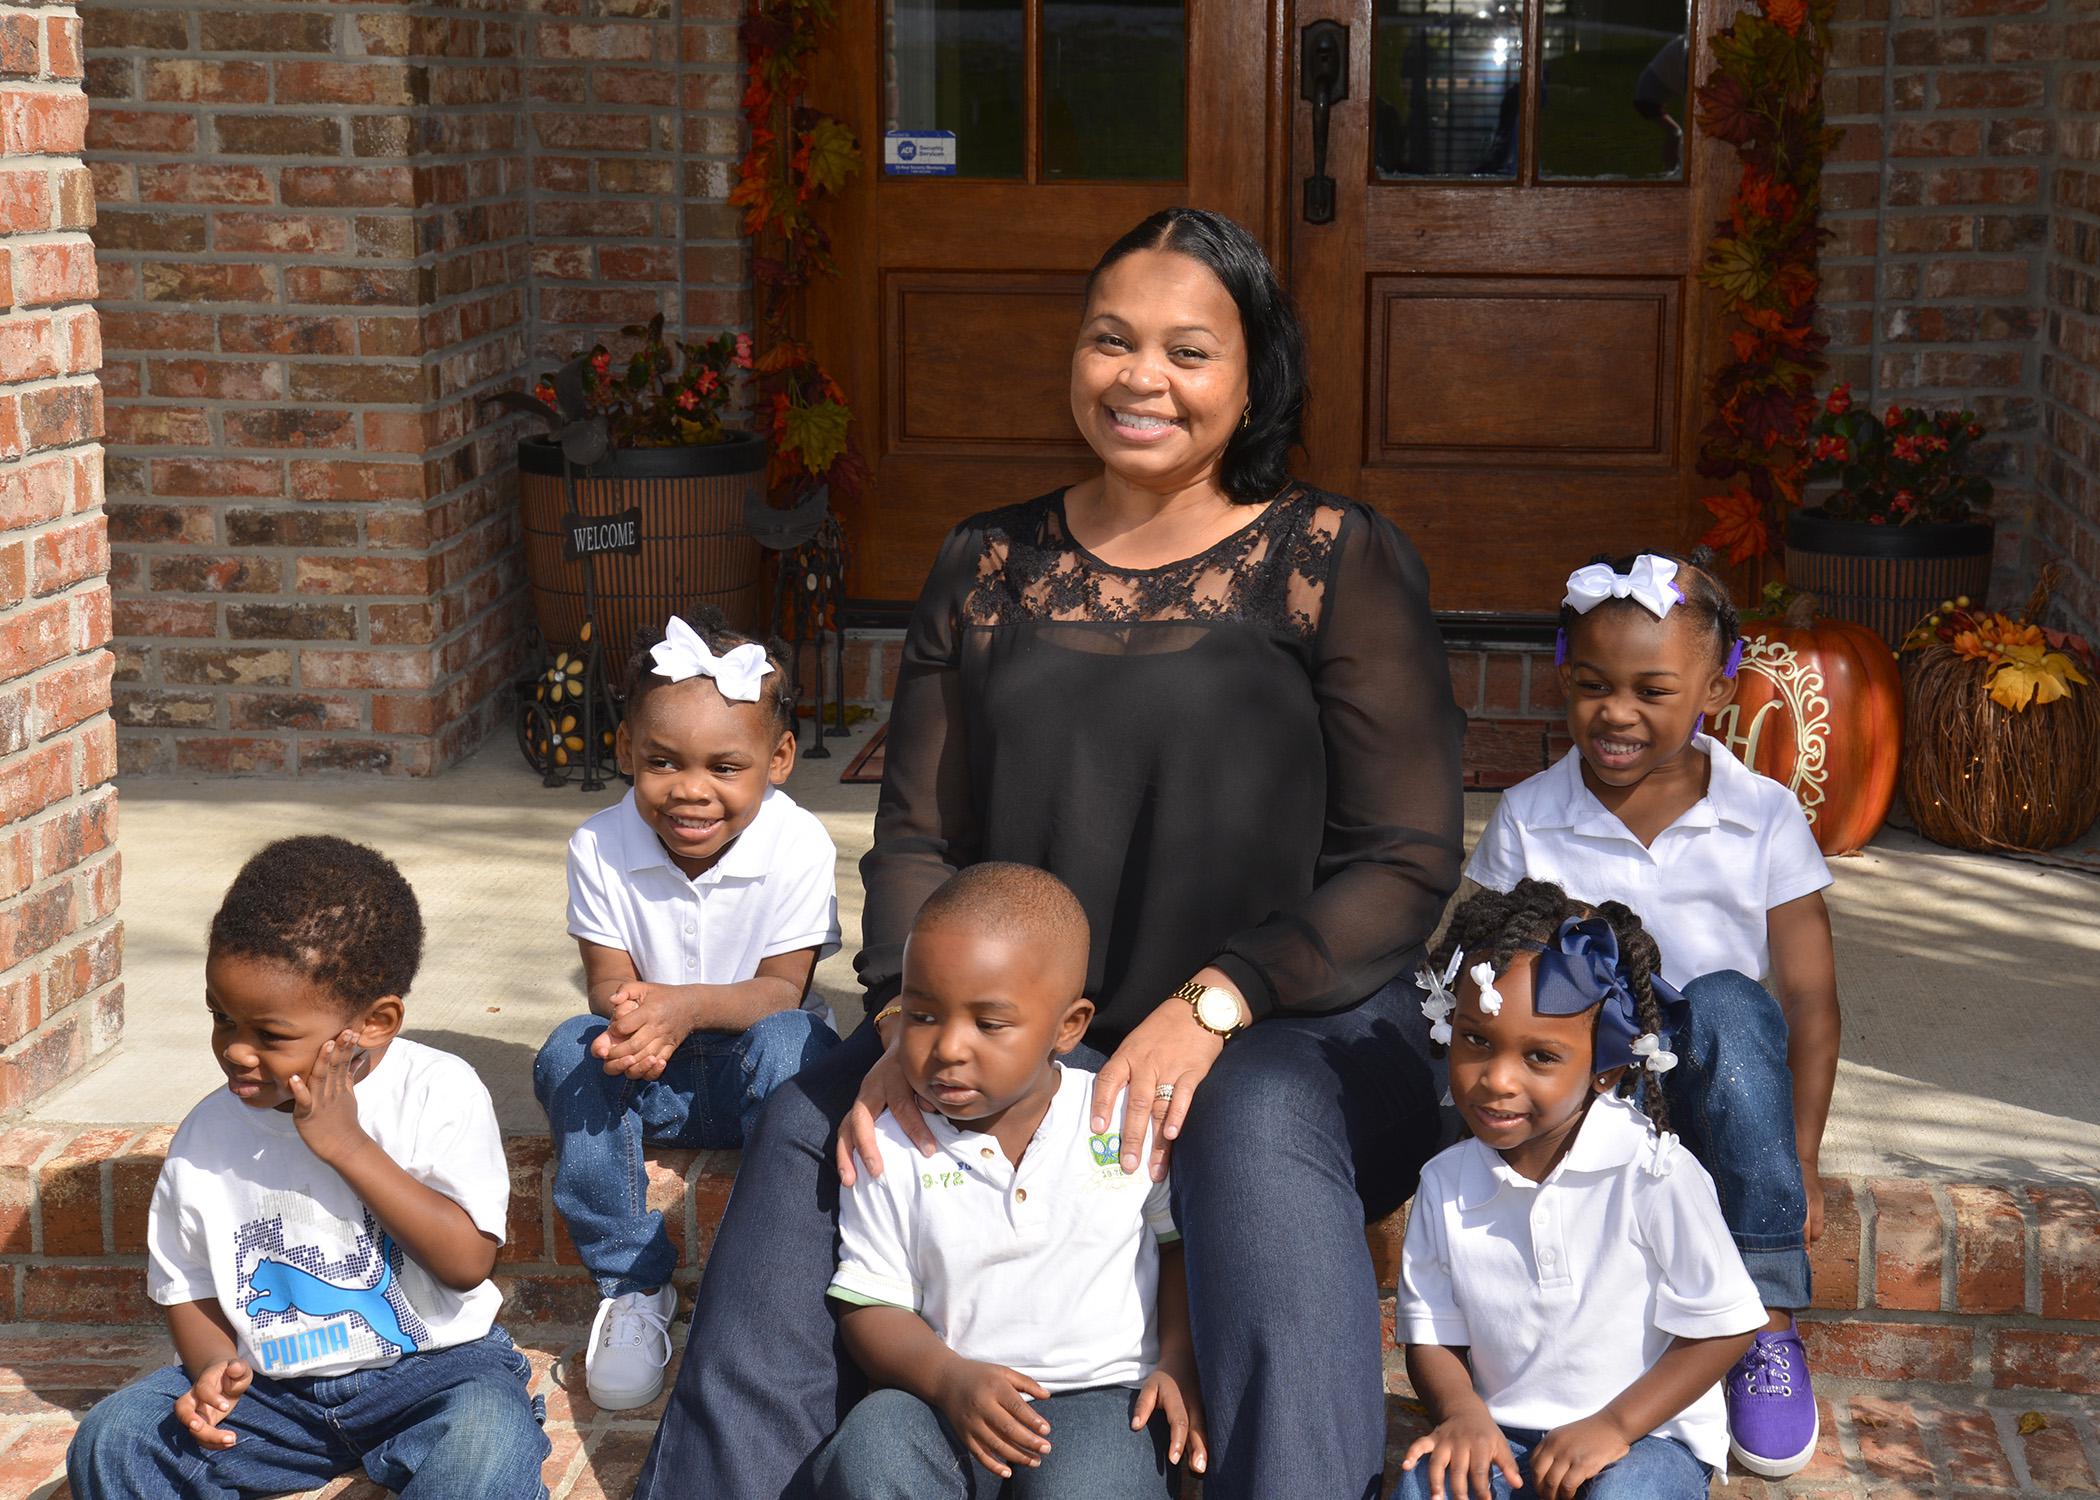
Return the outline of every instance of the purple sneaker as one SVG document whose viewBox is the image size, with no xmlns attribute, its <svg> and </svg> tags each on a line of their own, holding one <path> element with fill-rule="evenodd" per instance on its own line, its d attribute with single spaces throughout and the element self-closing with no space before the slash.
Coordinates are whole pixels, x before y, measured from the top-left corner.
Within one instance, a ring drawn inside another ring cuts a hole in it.
<svg viewBox="0 0 2100 1500">
<path fill-rule="evenodd" d="M 1724 1387 L 1733 1459 L 1758 1477 L 1777 1479 L 1793 1475 L 1807 1465 L 1814 1452 L 1819 1432 L 1819 1420 L 1804 1350 L 1792 1319 L 1783 1330 L 1758 1332 L 1750 1349 L 1726 1374 Z"/>
</svg>

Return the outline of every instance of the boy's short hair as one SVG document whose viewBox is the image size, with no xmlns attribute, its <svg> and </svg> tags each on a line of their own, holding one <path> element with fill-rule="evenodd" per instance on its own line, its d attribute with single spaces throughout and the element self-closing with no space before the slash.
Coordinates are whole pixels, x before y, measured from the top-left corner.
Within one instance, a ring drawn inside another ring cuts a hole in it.
<svg viewBox="0 0 2100 1500">
<path fill-rule="evenodd" d="M 375 850 L 332 835 L 307 835 L 276 840 L 251 856 L 236 876 L 213 919 L 209 936 L 209 953 L 281 962 L 335 995 L 346 1013 L 353 1013 L 383 997 L 406 995 L 419 966 L 424 931 L 415 894 L 394 863 Z"/>
<path fill-rule="evenodd" d="M 1064 950 L 1087 954 L 1091 930 L 1083 907 L 1065 882 L 1047 871 L 1017 863 L 990 861 L 967 866 L 940 886 L 922 905 L 912 926 L 914 931 L 940 922 L 961 919 L 994 931 L 1016 931 Z"/>
</svg>

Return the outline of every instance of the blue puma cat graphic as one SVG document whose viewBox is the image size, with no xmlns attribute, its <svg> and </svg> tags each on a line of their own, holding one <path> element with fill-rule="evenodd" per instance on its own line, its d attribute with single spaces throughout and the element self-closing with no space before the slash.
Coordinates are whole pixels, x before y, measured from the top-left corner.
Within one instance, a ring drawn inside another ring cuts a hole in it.
<svg viewBox="0 0 2100 1500">
<path fill-rule="evenodd" d="M 370 1286 L 345 1286 L 330 1282 L 283 1260 L 266 1258 L 256 1261 L 249 1275 L 250 1286 L 259 1294 L 245 1309 L 249 1314 L 294 1312 L 318 1319 L 348 1313 L 362 1319 L 375 1335 L 393 1344 L 401 1353 L 413 1352 L 419 1345 L 403 1328 L 387 1296 L 393 1280 L 391 1261 L 395 1248 L 389 1237 L 382 1234 L 379 1241 L 379 1275 Z M 342 1347 L 348 1342 L 335 1333 L 323 1347 Z"/>
</svg>

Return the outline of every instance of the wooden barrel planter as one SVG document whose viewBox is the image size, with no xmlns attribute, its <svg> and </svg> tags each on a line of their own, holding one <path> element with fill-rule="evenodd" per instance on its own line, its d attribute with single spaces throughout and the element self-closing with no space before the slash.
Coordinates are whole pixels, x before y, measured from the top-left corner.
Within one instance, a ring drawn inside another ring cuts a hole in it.
<svg viewBox="0 0 2100 1500">
<path fill-rule="evenodd" d="M 1988 587 L 1992 563 L 1993 527 L 1989 521 L 1877 527 L 1830 518 L 1819 506 L 1794 511 L 1787 525 L 1786 582 L 1795 589 L 1815 596 L 1823 613 L 1869 626 L 1894 650 L 1912 627 L 1943 600 L 1966 596 L 1981 606 Z"/>
<path fill-rule="evenodd" d="M 737 630 L 756 631 L 761 621 L 762 552 L 745 521 L 747 500 L 762 496 L 767 460 L 765 443 L 751 434 L 736 433 L 723 443 L 691 447 L 615 450 L 575 482 L 575 505 L 584 520 L 607 520 L 638 509 L 638 551 L 604 551 L 573 561 L 565 559 L 565 516 L 571 511 L 560 448 L 548 437 L 529 437 L 519 443 L 520 485 L 526 572 L 536 621 L 550 648 L 574 648 L 586 619 L 586 569 L 594 569 L 599 628 L 614 679 L 643 631 L 659 631 L 669 615 L 708 605 L 720 610 Z"/>
</svg>

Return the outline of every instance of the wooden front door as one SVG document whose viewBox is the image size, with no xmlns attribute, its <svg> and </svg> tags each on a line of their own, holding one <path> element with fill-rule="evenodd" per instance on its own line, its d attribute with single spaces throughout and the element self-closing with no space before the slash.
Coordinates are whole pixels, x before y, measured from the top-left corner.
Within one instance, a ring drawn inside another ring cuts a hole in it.
<svg viewBox="0 0 2100 1500">
<path fill-rule="evenodd" d="M 1540 615 L 1556 607 L 1566 573 L 1596 552 L 1683 545 L 1692 531 L 1704 320 L 1694 274 L 1712 218 L 1710 151 L 1684 145 L 1686 67 L 1716 15 L 1689 15 L 1686 0 L 1298 0 L 1294 22 L 1301 53 L 1325 20 L 1347 74 L 1346 98 L 1332 105 L 1324 163 L 1334 182 L 1332 220 L 1312 223 L 1301 184 L 1314 170 L 1314 107 L 1296 104 L 1288 233 L 1291 279 L 1311 336 L 1314 376 L 1306 476 L 1377 506 L 1409 532 L 1426 558 L 1439 611 Z"/>
<path fill-rule="evenodd" d="M 1289 41 L 1264 0 L 847 0 L 814 93 L 859 133 L 868 167 L 829 222 L 843 275 L 811 287 L 810 333 L 857 411 L 856 437 L 874 472 L 866 495 L 841 511 L 856 553 L 848 591 L 861 600 L 914 598 L 946 530 L 968 513 L 1027 498 L 1088 473 L 1091 456 L 1069 416 L 1068 375 L 1085 274 L 1112 240 L 1159 208 L 1196 202 L 1261 227 L 1282 184 L 1282 140 L 1270 141 L 1271 95 L 1283 73 Z M 917 175 L 919 160 L 884 162 L 888 132 L 952 132 L 954 175 Z"/>
<path fill-rule="evenodd" d="M 1070 418 L 1066 383 L 1085 273 L 1110 242 L 1153 210 L 1185 202 L 1231 214 L 1261 237 L 1295 292 L 1310 335 L 1313 391 L 1301 474 L 1391 514 L 1424 551 L 1440 611 L 1545 614 L 1568 570 L 1594 550 L 1683 543 L 1692 524 L 1702 321 L 1692 273 L 1726 190 L 1711 146 L 1672 156 L 1690 57 L 1732 0 L 1682 0 L 869 0 L 845 0 L 814 93 L 858 132 L 868 164 L 829 222 L 842 274 L 811 287 L 809 333 L 852 401 L 873 481 L 842 513 L 856 553 L 848 590 L 857 600 L 910 601 L 954 521 L 1085 475 L 1093 463 Z M 1310 223 L 1303 184 L 1313 174 L 1315 112 L 1301 65 L 1309 25 L 1346 27 L 1335 47 L 1347 94 L 1328 109 L 1324 171 L 1333 181 L 1329 219 Z M 889 131 L 952 132 L 953 175 L 919 175 L 883 158 Z"/>
</svg>

